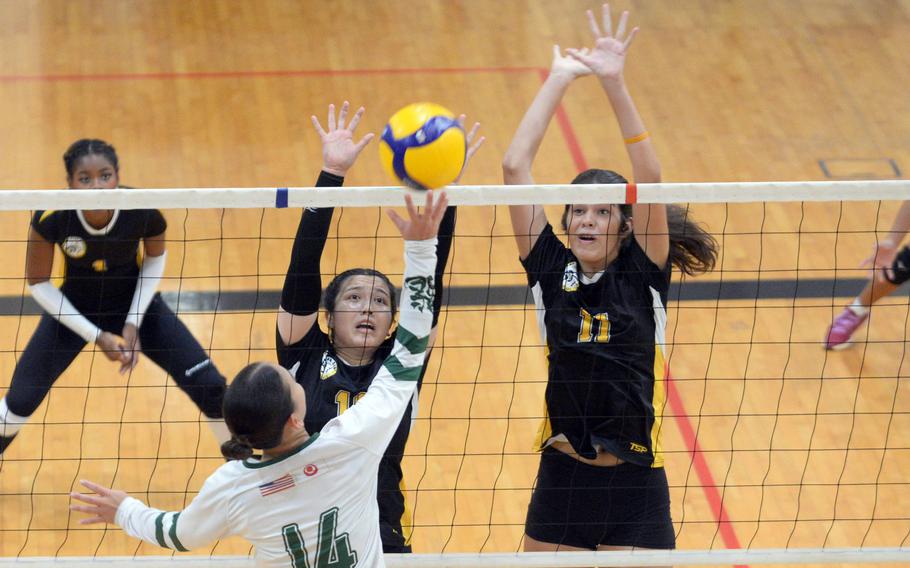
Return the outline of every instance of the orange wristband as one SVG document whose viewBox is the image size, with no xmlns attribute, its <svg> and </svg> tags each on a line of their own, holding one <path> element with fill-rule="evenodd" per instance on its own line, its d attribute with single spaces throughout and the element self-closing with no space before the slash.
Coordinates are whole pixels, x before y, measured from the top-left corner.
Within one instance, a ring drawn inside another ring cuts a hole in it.
<svg viewBox="0 0 910 568">
<path fill-rule="evenodd" d="M 628 145 L 634 144 L 643 141 L 649 137 L 648 131 L 645 131 L 640 134 L 636 136 L 624 139 L 625 144 Z"/>
</svg>

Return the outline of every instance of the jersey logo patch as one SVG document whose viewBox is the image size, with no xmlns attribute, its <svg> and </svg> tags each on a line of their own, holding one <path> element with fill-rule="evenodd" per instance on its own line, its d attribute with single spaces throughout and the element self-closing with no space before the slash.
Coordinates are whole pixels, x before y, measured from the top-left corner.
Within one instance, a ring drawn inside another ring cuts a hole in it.
<svg viewBox="0 0 910 568">
<path fill-rule="evenodd" d="M 435 291 L 434 282 L 434 277 L 430 276 L 424 277 L 416 276 L 405 279 L 404 285 L 410 293 L 410 303 L 411 307 L 423 312 L 428 312 L 432 310 Z"/>
<path fill-rule="evenodd" d="M 307 464 L 303 469 L 304 474 L 309 477 L 315 476 L 318 472 L 318 467 L 314 464 Z"/>
<path fill-rule="evenodd" d="M 647 451 L 647 447 L 643 445 L 632 442 L 630 444 L 630 450 L 639 453 L 646 453 Z"/>
<path fill-rule="evenodd" d="M 291 488 L 295 486 L 294 478 L 289 473 L 273 481 L 263 484 L 258 487 L 262 496 L 265 497 Z"/>
<path fill-rule="evenodd" d="M 579 285 L 579 281 L 577 267 L 577 263 L 573 261 L 567 264 L 564 273 L 562 285 L 562 290 L 569 292 L 577 291 Z"/>
<path fill-rule="evenodd" d="M 330 357 L 327 351 L 323 353 L 320 369 L 320 376 L 323 381 L 335 375 L 338 370 L 338 365 L 334 358 Z"/>
<path fill-rule="evenodd" d="M 66 255 L 72 258 L 81 258 L 86 254 L 87 246 L 84 240 L 78 236 L 68 236 L 61 245 L 61 248 Z"/>
</svg>

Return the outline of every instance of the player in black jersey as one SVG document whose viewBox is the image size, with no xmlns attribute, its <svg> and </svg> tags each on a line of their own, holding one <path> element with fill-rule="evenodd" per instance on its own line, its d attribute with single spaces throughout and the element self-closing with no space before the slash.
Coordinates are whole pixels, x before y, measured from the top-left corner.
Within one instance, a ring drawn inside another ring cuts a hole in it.
<svg viewBox="0 0 910 568">
<path fill-rule="evenodd" d="M 320 431 L 327 422 L 342 413 L 363 396 L 388 355 L 394 341 L 392 328 L 396 304 L 394 287 L 385 275 L 371 268 L 352 269 L 337 275 L 327 286 L 324 298 L 329 330 L 323 331 L 317 322 L 321 288 L 320 261 L 333 214 L 333 208 L 305 209 L 301 217 L 282 294 L 277 322 L 276 341 L 279 364 L 290 370 L 307 394 L 306 429 L 310 432 Z M 384 551 L 388 553 L 410 552 L 410 524 L 401 487 L 402 479 L 401 463 L 417 402 L 415 394 L 380 464 L 377 495 L 380 512 L 380 529 Z M 327 130 L 313 116 L 312 121 L 322 140 L 323 168 L 316 183 L 317 187 L 340 187 L 347 172 L 374 134 L 368 134 L 355 144 L 353 135 L 364 111 L 361 106 L 347 124 L 349 104 L 344 102 L 336 119 L 334 105 L 329 107 Z M 443 276 L 455 227 L 456 207 L 449 207 L 443 217 L 438 235 L 437 262 L 433 284 L 435 290 L 433 327 L 428 349 L 433 346 L 442 299 Z M 467 162 L 483 141 L 482 137 L 472 144 L 478 125 L 469 132 Z"/>
<path fill-rule="evenodd" d="M 93 343 L 110 360 L 119 363 L 121 373 L 129 372 L 138 363 L 140 351 L 169 373 L 206 416 L 220 444 L 230 437 L 222 418 L 221 404 L 226 382 L 197 341 L 156 292 L 165 267 L 165 219 L 158 210 L 49 210 L 35 212 L 30 227 L 26 274 L 32 296 L 45 311 L 16 366 L 8 392 L 0 402 L 0 451 L 1 455 L 59 378 L 87 343 Z M 69 189 L 117 189 L 119 182 L 119 162 L 114 148 L 101 140 L 82 139 L 72 144 L 64 155 Z M 65 277 L 59 290 L 50 281 L 55 244 L 64 254 Z M 143 244 L 143 255 L 139 249 L 140 240 Z"/>
<path fill-rule="evenodd" d="M 669 491 L 659 444 L 664 393 L 663 348 L 671 264 L 689 274 L 709 270 L 717 257 L 714 239 L 687 218 L 682 208 L 659 205 L 573 204 L 565 206 L 562 225 L 568 234 L 568 249 L 555 235 L 541 206 L 511 206 L 510 213 L 521 259 L 539 311 L 538 320 L 548 348 L 548 382 L 546 390 L 546 416 L 539 435 L 540 467 L 526 518 L 525 547 L 527 551 L 631 548 L 674 548 L 675 536 L 670 514 Z M 626 53 L 638 29 L 626 33 L 628 13 L 624 11 L 614 34 L 607 5 L 603 7 L 603 30 L 589 10 L 589 23 L 596 39 L 593 49 L 561 51 L 556 45 L 551 71 L 520 124 L 502 164 L 506 184 L 532 184 L 531 166 L 547 127 L 568 86 L 578 77 L 595 74 L 605 91 L 623 135 L 636 182 L 660 182 L 661 176 L 658 159 L 622 77 Z M 627 183 L 623 177 L 609 170 L 588 170 L 577 176 L 573 183 Z"/>
</svg>

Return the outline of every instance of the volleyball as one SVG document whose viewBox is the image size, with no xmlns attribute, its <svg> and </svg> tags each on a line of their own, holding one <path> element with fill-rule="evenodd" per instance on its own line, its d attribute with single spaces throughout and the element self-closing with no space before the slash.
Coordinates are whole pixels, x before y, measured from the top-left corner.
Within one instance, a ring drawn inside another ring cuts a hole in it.
<svg viewBox="0 0 910 568">
<path fill-rule="evenodd" d="M 466 143 L 465 132 L 453 113 L 440 105 L 425 102 L 408 105 L 392 115 L 382 133 L 379 150 L 382 165 L 393 178 L 407 186 L 417 189 L 434 189 L 450 184 L 458 178 L 464 165 L 466 153 Z"/>
</svg>

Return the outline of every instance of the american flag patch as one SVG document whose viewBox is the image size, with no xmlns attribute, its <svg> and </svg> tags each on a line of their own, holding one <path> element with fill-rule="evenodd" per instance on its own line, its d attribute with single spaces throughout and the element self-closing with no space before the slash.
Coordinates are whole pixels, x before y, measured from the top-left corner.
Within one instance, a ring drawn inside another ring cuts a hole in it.
<svg viewBox="0 0 910 568">
<path fill-rule="evenodd" d="M 277 479 L 259 486 L 260 493 L 263 497 L 280 492 L 295 486 L 294 478 L 289 473 Z"/>
</svg>

